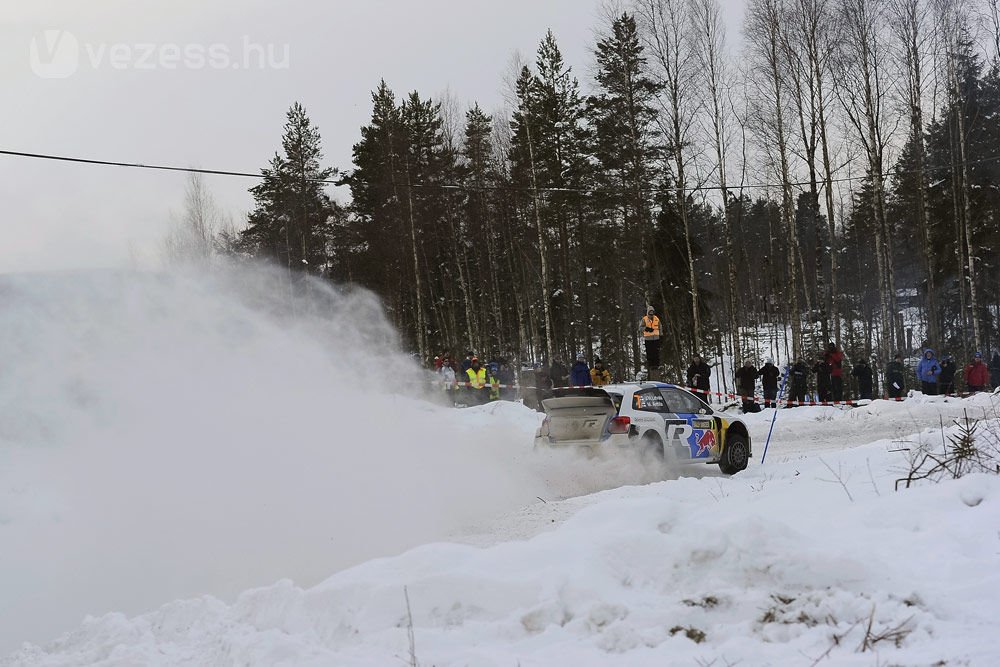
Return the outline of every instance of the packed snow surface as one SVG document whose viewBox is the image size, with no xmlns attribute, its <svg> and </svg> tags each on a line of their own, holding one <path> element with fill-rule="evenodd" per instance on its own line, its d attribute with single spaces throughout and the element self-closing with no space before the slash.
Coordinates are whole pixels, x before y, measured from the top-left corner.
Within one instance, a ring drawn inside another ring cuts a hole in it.
<svg viewBox="0 0 1000 667">
<path fill-rule="evenodd" d="M 997 398 L 985 394 L 964 400 L 919 397 L 849 409 L 817 407 L 780 410 L 765 464 L 760 461 L 773 410 L 748 416 L 755 452 L 748 471 L 726 478 L 713 466 L 655 471 L 624 452 L 588 458 L 569 452 L 533 451 L 531 440 L 540 416 L 514 403 L 455 410 L 418 397 L 421 372 L 401 355 L 377 306 L 365 295 L 323 292 L 292 310 L 253 273 L 237 277 L 112 275 L 69 280 L 29 277 L 4 284 L 0 326 L 14 362 L 0 373 L 0 641 L 10 665 L 171 664 L 420 665 L 1000 665 L 1000 477 L 982 475 L 894 490 L 918 447 L 941 449 L 963 414 L 983 419 L 980 438 L 995 438 Z"/>
</svg>

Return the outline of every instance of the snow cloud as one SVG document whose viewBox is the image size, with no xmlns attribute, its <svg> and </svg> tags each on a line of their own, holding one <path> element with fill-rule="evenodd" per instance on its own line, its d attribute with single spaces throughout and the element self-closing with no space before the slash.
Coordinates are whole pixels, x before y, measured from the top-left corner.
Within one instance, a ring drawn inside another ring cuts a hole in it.
<svg viewBox="0 0 1000 667">
<path fill-rule="evenodd" d="M 529 450 L 535 421 L 484 421 L 483 412 L 463 413 L 422 400 L 425 373 L 402 352 L 378 302 L 368 293 L 313 284 L 310 296 L 290 300 L 284 275 L 256 269 L 211 273 L 88 272 L 7 276 L 0 279 L 0 479 L 0 634 L 0 654 L 27 640 L 42 640 L 79 623 L 84 614 L 120 610 L 137 612 L 175 598 L 210 593 L 225 597 L 287 576 L 307 586 L 346 566 L 432 540 L 491 515 L 525 505 L 545 492 L 541 475 L 532 475 L 517 458 Z"/>
</svg>

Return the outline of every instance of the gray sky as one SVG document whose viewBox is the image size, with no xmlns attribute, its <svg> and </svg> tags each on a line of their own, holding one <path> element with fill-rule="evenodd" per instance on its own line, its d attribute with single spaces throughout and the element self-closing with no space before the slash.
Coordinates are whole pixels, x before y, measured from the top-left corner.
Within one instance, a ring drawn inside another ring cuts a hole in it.
<svg viewBox="0 0 1000 667">
<path fill-rule="evenodd" d="M 0 111 L 0 149 L 123 161 L 257 172 L 279 147 L 285 111 L 295 99 L 302 102 L 321 131 L 328 166 L 350 169 L 351 148 L 370 113 L 370 93 L 383 76 L 398 96 L 414 89 L 433 97 L 449 88 L 464 107 L 476 100 L 489 112 L 502 104 L 501 84 L 514 51 L 531 58 L 546 28 L 551 28 L 585 90 L 589 85 L 593 34 L 601 13 L 599 0 L 451 0 L 343 0 L 277 3 L 270 0 L 181 0 L 149 2 L 130 0 L 37 0 L 23 3 L 6 0 L 0 31 L 0 67 L 5 103 Z M 0 246 L 0 272 L 154 264 L 172 211 L 181 209 L 185 178 L 183 174 L 68 164 L 0 156 L 0 197 L 5 240 Z M 222 208 L 240 222 L 250 207 L 250 179 L 210 176 L 205 181 Z M 736 10 L 727 19 L 738 26 L 742 0 L 727 0 Z"/>
</svg>

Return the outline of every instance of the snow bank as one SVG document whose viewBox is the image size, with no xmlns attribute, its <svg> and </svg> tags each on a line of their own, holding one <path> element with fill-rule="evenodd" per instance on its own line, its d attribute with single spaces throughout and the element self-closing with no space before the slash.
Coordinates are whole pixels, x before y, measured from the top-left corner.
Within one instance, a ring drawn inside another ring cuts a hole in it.
<svg viewBox="0 0 1000 667">
<path fill-rule="evenodd" d="M 811 664 L 862 665 L 999 664 L 1000 651 L 994 639 L 1000 582 L 996 529 L 1000 516 L 1000 478 L 980 476 L 898 492 L 892 490 L 902 457 L 887 441 L 803 457 L 785 457 L 778 441 L 776 461 L 731 478 L 689 478 L 605 492 L 572 501 L 579 508 L 571 517 L 529 539 L 482 548 L 453 544 L 431 544 L 346 570 L 307 590 L 286 581 L 245 593 L 231 606 L 209 597 L 176 602 L 131 619 L 119 613 L 88 619 L 80 629 L 45 647 L 28 646 L 11 658 L 14 663 L 29 665 L 126 664 L 268 664 L 380 666 L 410 660 L 409 626 L 420 665 L 570 665 Z M 794 411 L 803 425 L 823 409 Z"/>
</svg>

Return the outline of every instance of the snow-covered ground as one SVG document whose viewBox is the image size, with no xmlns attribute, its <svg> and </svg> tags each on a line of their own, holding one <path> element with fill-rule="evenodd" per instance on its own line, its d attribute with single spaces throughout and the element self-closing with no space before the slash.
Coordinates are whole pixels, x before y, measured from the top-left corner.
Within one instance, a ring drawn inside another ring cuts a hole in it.
<svg viewBox="0 0 1000 667">
<path fill-rule="evenodd" d="M 1000 665 L 1000 477 L 980 475 L 896 492 L 894 482 L 907 470 L 908 448 L 942 446 L 942 426 L 967 412 L 997 429 L 998 397 L 917 398 L 850 409 L 815 407 L 780 410 L 765 464 L 760 461 L 773 410 L 748 416 L 756 453 L 748 471 L 727 479 L 710 467 L 652 471 L 625 454 L 588 459 L 566 452 L 534 452 L 530 440 L 540 416 L 512 403 L 456 411 L 379 388 L 388 366 L 399 387 L 420 377 L 387 341 L 371 341 L 369 326 L 385 323 L 363 297 L 330 296 L 331 307 L 290 328 L 262 311 L 260 287 L 248 300 L 245 280 L 216 282 L 107 277 L 74 286 L 19 285 L 7 325 L 27 319 L 37 326 L 14 329 L 4 346 L 21 352 L 0 377 L 0 645 L 10 665 L 269 664 L 358 665 Z"/>
</svg>

